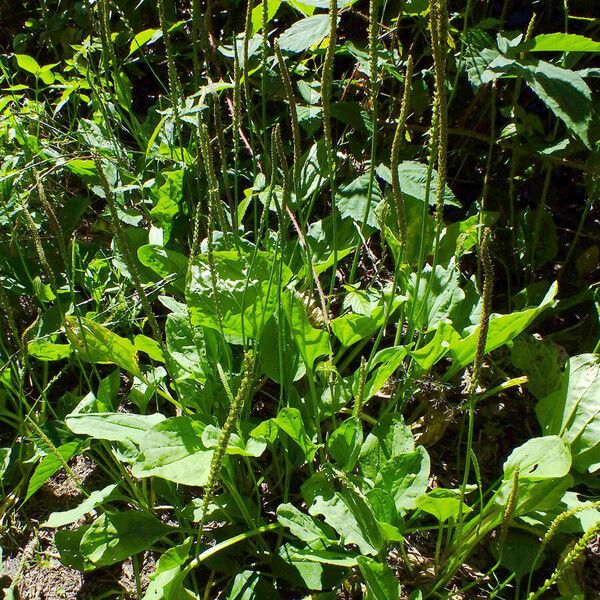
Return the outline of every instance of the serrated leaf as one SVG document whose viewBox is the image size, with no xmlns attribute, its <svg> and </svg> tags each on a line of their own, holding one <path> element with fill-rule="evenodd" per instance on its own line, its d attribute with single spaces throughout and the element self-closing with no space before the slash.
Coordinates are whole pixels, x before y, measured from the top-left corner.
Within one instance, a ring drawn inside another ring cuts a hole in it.
<svg viewBox="0 0 600 600">
<path fill-rule="evenodd" d="M 594 40 L 579 34 L 571 34 L 559 32 L 538 35 L 523 44 L 524 50 L 531 52 L 549 52 L 553 51 L 562 52 L 600 52 L 600 42 Z"/>
<path fill-rule="evenodd" d="M 298 53 L 303 52 L 314 46 L 319 45 L 328 34 L 329 30 L 329 16 L 325 13 L 304 18 L 296 22 L 290 27 L 282 33 L 279 39 L 280 46 L 282 51 L 292 53 Z"/>
<path fill-rule="evenodd" d="M 432 169 L 429 187 L 429 195 L 427 195 L 427 181 L 428 165 L 415 161 L 402 161 L 398 167 L 398 173 L 402 194 L 421 202 L 428 200 L 429 206 L 434 206 L 436 202 L 436 191 L 438 179 L 438 175 L 436 170 Z M 461 207 L 461 203 L 457 199 L 449 187 L 447 183 L 444 187 L 444 205 Z M 391 185 L 392 181 L 391 170 L 383 164 L 377 167 L 377 175 L 382 178 L 385 182 Z"/>
</svg>

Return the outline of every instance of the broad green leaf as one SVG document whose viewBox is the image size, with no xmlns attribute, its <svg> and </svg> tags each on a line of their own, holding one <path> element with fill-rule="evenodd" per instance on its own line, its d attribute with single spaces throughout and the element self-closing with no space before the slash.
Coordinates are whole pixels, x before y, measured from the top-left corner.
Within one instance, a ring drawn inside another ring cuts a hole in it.
<svg viewBox="0 0 600 600">
<path fill-rule="evenodd" d="M 532 52 L 548 52 L 552 51 L 563 52 L 600 52 L 600 42 L 592 40 L 593 39 L 577 34 L 570 34 L 559 32 L 538 35 L 523 44 L 525 50 Z"/>
<path fill-rule="evenodd" d="M 205 383 L 211 368 L 207 355 L 207 347 L 202 329 L 191 325 L 189 318 L 171 313 L 167 319 L 166 326 L 166 341 L 167 349 L 171 359 L 169 364 L 170 374 L 176 381 L 184 381 L 190 379 L 201 383 Z"/>
<path fill-rule="evenodd" d="M 331 321 L 331 326 L 332 330 L 344 348 L 348 348 L 359 341 L 370 337 L 378 328 L 378 322 L 369 317 L 352 313 L 347 314 L 336 318 Z"/>
<path fill-rule="evenodd" d="M 168 242 L 172 227 L 172 223 L 179 210 L 179 206 L 182 199 L 182 194 L 184 173 L 181 169 L 176 171 L 166 171 L 161 174 L 165 179 L 165 181 L 154 194 L 156 199 L 156 204 L 150 213 L 154 221 L 158 223 L 163 229 L 165 233 L 165 237 Z"/>
<path fill-rule="evenodd" d="M 561 367 L 561 350 L 556 346 L 538 339 L 530 335 L 521 335 L 514 340 L 511 347 L 511 361 L 514 367 L 525 373 L 528 377 L 528 382 L 526 386 L 531 393 L 539 400 L 560 388 L 562 376 Z"/>
<path fill-rule="evenodd" d="M 119 369 L 115 369 L 106 377 L 101 379 L 96 396 L 96 401 L 94 409 L 90 406 L 83 410 L 78 409 L 79 405 L 72 411 L 73 413 L 86 412 L 112 412 L 115 406 L 121 382 Z"/>
<path fill-rule="evenodd" d="M 465 42 L 464 65 L 466 68 L 466 74 L 470 84 L 475 92 L 485 83 L 482 78 L 488 67 L 500 54 L 492 37 L 486 32 L 480 29 L 474 28 L 470 28 L 464 37 Z"/>
<path fill-rule="evenodd" d="M 321 100 L 321 96 L 316 84 L 314 83 L 310 83 L 304 80 L 300 80 L 296 83 L 299 92 L 306 103 L 312 106 L 318 105 L 320 100 Z"/>
<path fill-rule="evenodd" d="M 515 517 L 536 510 L 548 510 L 554 508 L 565 492 L 573 483 L 572 477 L 568 474 L 571 467 L 571 455 L 567 443 L 559 437 L 553 435 L 544 437 L 532 438 L 513 451 L 504 464 L 504 480 L 495 497 L 496 504 L 505 506 L 513 489 L 513 475 L 517 467 L 519 471 L 516 501 L 514 503 L 513 516 Z"/>
<path fill-rule="evenodd" d="M 91 525 L 84 525 L 74 530 L 65 529 L 56 532 L 54 536 L 54 543 L 60 554 L 60 559 L 62 564 L 80 571 L 88 571 L 94 568 L 94 565 L 82 555 L 80 548 L 81 539 Z"/>
<path fill-rule="evenodd" d="M 343 308 L 353 311 L 336 318 L 330 322 L 332 330 L 343 346 L 348 347 L 374 334 L 377 329 L 382 326 L 387 314 L 390 319 L 400 305 L 405 301 L 405 297 L 398 295 L 391 299 L 388 292 L 382 293 L 367 289 L 350 288 L 343 302 Z"/>
<path fill-rule="evenodd" d="M 536 414 L 544 435 L 558 435 L 570 445 L 574 469 L 580 472 L 595 471 L 600 467 L 600 360 L 596 354 L 582 354 L 570 358 L 562 375 L 559 389 L 540 400 L 536 407 Z"/>
<path fill-rule="evenodd" d="M 59 63 L 54 63 L 56 64 L 44 65 L 37 74 L 37 75 L 46 85 L 50 85 L 54 83 L 56 78 L 53 72 L 52 73 L 52 68 Z"/>
<path fill-rule="evenodd" d="M 157 341 L 142 334 L 137 334 L 134 339 L 134 345 L 137 350 L 144 352 L 155 361 L 164 363 L 165 360 L 161 346 Z"/>
<path fill-rule="evenodd" d="M 193 538 L 189 537 L 182 544 L 170 548 L 161 554 L 154 571 L 150 576 L 150 582 L 146 590 L 143 600 L 194 600 L 196 597 L 184 587 L 182 580 L 183 578 L 182 567 L 189 561 Z"/>
<path fill-rule="evenodd" d="M 91 492 L 89 496 L 82 501 L 78 506 L 70 510 L 54 512 L 50 514 L 48 518 L 41 526 L 47 528 L 59 528 L 74 523 L 93 510 L 115 496 L 115 492 L 119 484 L 111 484 L 102 489 Z"/>
<path fill-rule="evenodd" d="M 306 240 L 311 252 L 315 272 L 319 274 L 327 270 L 334 264 L 335 252 L 337 248 L 337 258 L 339 262 L 354 250 L 361 240 L 359 234 L 354 223 L 348 219 L 340 220 L 336 218 L 335 234 L 334 238 L 334 222 L 332 216 L 328 216 L 320 220 L 312 223 L 308 227 Z"/>
<path fill-rule="evenodd" d="M 8 467 L 10 462 L 11 452 L 11 448 L 0 448 L 0 483 Z"/>
<path fill-rule="evenodd" d="M 324 564 L 346 567 L 352 567 L 357 565 L 356 555 L 333 551 L 306 549 L 300 549 L 294 548 L 294 556 L 298 559 Z"/>
<path fill-rule="evenodd" d="M 336 204 L 340 217 L 350 219 L 359 225 L 363 225 L 369 194 L 369 182 L 370 178 L 368 174 L 363 174 L 348 184 L 339 187 L 336 194 Z M 374 181 L 371 193 L 371 201 L 369 207 L 366 225 L 374 229 L 379 227 L 376 217 L 375 208 L 381 201 L 383 197 L 377 181 Z"/>
<path fill-rule="evenodd" d="M 20 54 L 14 54 L 16 60 L 19 67 L 25 71 L 37 76 L 41 68 L 40 66 L 34 58 L 28 55 Z"/>
<path fill-rule="evenodd" d="M 31 476 L 28 485 L 27 491 L 23 502 L 25 502 L 37 491 L 57 472 L 62 468 L 64 462 L 68 462 L 81 448 L 81 442 L 77 441 L 72 441 L 59 446 L 56 450 L 62 458 L 61 461 L 54 453 L 50 453 L 43 457 Z"/>
<path fill-rule="evenodd" d="M 318 106 L 307 106 L 297 105 L 296 110 L 299 124 L 306 133 L 308 137 L 312 137 L 322 126 L 322 108 Z"/>
<path fill-rule="evenodd" d="M 376 487 L 366 490 L 366 496 L 373 511 L 374 515 L 379 522 L 386 539 L 390 539 L 388 536 L 389 530 L 387 528 L 398 521 L 398 513 L 395 504 L 394 499 L 391 494 L 380 487 Z"/>
<path fill-rule="evenodd" d="M 150 415 L 139 415 L 128 413 L 72 413 L 66 417 L 65 423 L 74 433 L 88 436 L 92 438 L 113 441 L 122 441 L 128 439 L 138 444 L 144 439 L 151 428 L 165 419 L 164 415 L 157 413 Z"/>
<path fill-rule="evenodd" d="M 91 179 L 95 177 L 96 173 L 95 166 L 93 160 L 89 159 L 71 159 L 65 163 L 65 167 L 73 173 L 78 176 Z"/>
<path fill-rule="evenodd" d="M 409 15 L 414 16 L 420 16 L 428 13 L 429 9 L 429 2 L 426 0 L 406 0 L 402 6 L 402 12 Z"/>
<path fill-rule="evenodd" d="M 132 84 L 124 71 L 115 69 L 112 73 L 112 76 L 116 98 L 120 106 L 125 110 L 130 110 L 132 105 Z"/>
<path fill-rule="evenodd" d="M 185 289 L 185 274 L 187 270 L 188 260 L 184 255 L 176 251 L 168 249 L 158 245 L 150 244 L 139 246 L 137 251 L 137 255 L 141 263 L 159 275 L 164 280 L 172 285 L 182 295 Z"/>
<path fill-rule="evenodd" d="M 452 346 L 460 341 L 460 336 L 449 321 L 441 321 L 436 328 L 434 336 L 428 343 L 416 350 L 412 350 L 407 353 L 417 362 L 423 372 L 427 372 L 440 360 L 447 354 Z"/>
<path fill-rule="evenodd" d="M 384 541 L 381 531 L 369 505 L 363 495 L 351 484 L 347 481 L 342 481 L 334 488 L 331 474 L 317 473 L 310 478 L 302 487 L 302 492 L 308 507 L 309 514 L 315 516 L 322 515 L 327 523 L 340 535 L 343 545 L 356 544 L 362 554 L 375 555 L 384 547 Z"/>
<path fill-rule="evenodd" d="M 555 224 L 551 214 L 546 208 L 542 211 L 525 209 L 518 214 L 516 222 L 515 250 L 522 264 L 538 268 L 548 263 L 554 259 L 558 251 L 558 238 Z"/>
<path fill-rule="evenodd" d="M 266 442 L 255 439 L 251 437 L 245 442 L 237 433 L 231 433 L 229 439 L 226 450 L 226 454 L 231 455 L 248 456 L 257 457 L 261 456 L 267 446 Z M 218 447 L 222 434 L 222 429 L 208 424 L 202 433 L 202 442 L 207 448 L 212 449 Z"/>
<path fill-rule="evenodd" d="M 300 549 L 288 543 L 282 545 L 274 558 L 273 566 L 283 579 L 298 587 L 313 590 L 331 590 L 336 588 L 347 574 L 347 569 L 357 565 L 355 555 L 338 551 L 317 550 L 310 548 Z"/>
<path fill-rule="evenodd" d="M 420 247 L 422 238 L 425 249 L 432 253 L 435 241 L 435 218 L 427 212 L 424 216 L 425 220 L 424 233 L 421 232 L 421 224 L 423 220 L 423 201 L 405 195 L 404 200 L 405 217 L 407 228 L 406 244 L 401 245 L 399 241 L 398 223 L 393 210 L 386 210 L 385 215 L 385 225 L 383 229 L 386 240 L 392 251 L 397 268 L 401 268 L 405 264 L 417 266 L 420 258 Z M 381 203 L 377 208 L 377 213 L 380 221 L 382 221 L 384 206 L 393 206 L 391 196 L 389 193 L 386 197 L 386 203 Z"/>
<path fill-rule="evenodd" d="M 138 361 L 137 352 L 134 345 L 127 339 L 121 337 L 111 331 L 106 327 L 89 319 L 70 316 L 65 319 L 66 334 L 73 349 L 77 351 L 82 360 L 98 363 L 114 363 L 135 376 L 142 377 Z"/>
<path fill-rule="evenodd" d="M 500 564 L 510 572 L 514 573 L 517 581 L 528 575 L 533 570 L 539 569 L 543 563 L 545 558 L 544 554 L 538 555 L 540 544 L 538 537 L 530 533 L 512 528 L 508 530 L 506 535 L 503 540 L 503 545 L 500 550 L 497 538 L 490 546 L 492 553 L 496 560 L 500 559 Z"/>
<path fill-rule="evenodd" d="M 146 414 L 149 403 L 157 392 L 157 388 L 161 383 L 165 381 L 167 374 L 166 370 L 160 366 L 148 369 L 145 373 L 145 377 L 144 381 L 134 377 L 132 384 L 127 397 L 132 402 L 139 408 L 141 414 Z"/>
<path fill-rule="evenodd" d="M 600 520 L 600 510 L 594 506 L 593 501 L 581 500 L 578 494 L 571 491 L 567 491 L 556 505 L 549 510 L 545 511 L 533 512 L 521 519 L 529 526 L 538 528 L 543 531 L 547 530 L 556 517 L 568 511 L 573 511 L 573 514 L 569 517 L 560 521 L 556 532 L 566 534 L 580 534 L 586 531 Z M 576 512 L 572 509 L 578 509 Z"/>
<path fill-rule="evenodd" d="M 280 322 L 278 315 L 274 315 L 267 323 L 262 333 L 259 345 L 260 349 L 259 355 L 262 369 L 269 378 L 287 387 L 293 382 L 303 377 L 306 372 L 306 367 L 297 346 L 292 337 L 284 315 Z"/>
<path fill-rule="evenodd" d="M 82 555 L 97 567 L 112 565 L 147 549 L 155 542 L 174 530 L 149 514 L 137 511 L 127 511 L 125 512 L 105 513 L 96 519 L 83 535 L 81 539 L 80 548 Z"/>
<path fill-rule="evenodd" d="M 140 454 L 132 468 L 133 476 L 141 478 L 155 476 L 177 483 L 192 486 L 203 486 L 207 484 L 213 454 L 213 450 L 206 448 L 202 442 L 202 435 L 205 425 L 189 417 L 182 416 L 167 418 L 147 431 L 140 442 Z"/>
<path fill-rule="evenodd" d="M 366 600 L 388 600 L 400 598 L 400 585 L 394 573 L 387 564 L 369 558 L 364 556 L 359 556 L 357 560 L 360 570 L 365 582 L 367 590 Z"/>
<path fill-rule="evenodd" d="M 302 450 L 307 461 L 312 461 L 319 447 L 311 440 L 306 431 L 302 416 L 298 409 L 290 407 L 284 407 L 272 421 L 294 441 Z"/>
<path fill-rule="evenodd" d="M 432 515 L 442 523 L 446 522 L 449 518 L 456 519 L 460 512 L 460 494 L 455 491 L 442 488 L 436 488 L 417 498 L 415 507 Z M 462 508 L 463 515 L 472 512 L 473 509 L 463 503 Z"/>
<path fill-rule="evenodd" d="M 277 600 L 280 596 L 270 582 L 257 571 L 253 570 L 245 570 L 234 577 L 231 583 L 231 588 L 224 598 L 226 600 L 253 600 L 261 598 Z"/>
<path fill-rule="evenodd" d="M 461 274 L 453 258 L 446 268 L 438 264 L 433 272 L 430 265 L 426 265 L 422 272 L 417 284 L 417 275 L 414 273 L 410 276 L 407 289 L 407 305 L 406 314 L 412 319 L 411 326 L 415 329 L 420 330 L 431 331 L 466 297 L 459 285 Z"/>
<path fill-rule="evenodd" d="M 251 18 L 251 35 L 258 33 L 262 28 L 263 7 L 265 1 L 267 4 L 267 23 L 274 17 L 281 4 L 282 0 L 264 0 L 264 2 L 260 2 L 257 6 L 253 8 Z"/>
<path fill-rule="evenodd" d="M 331 3 L 327 0 L 299 0 L 299 3 L 303 5 L 321 9 L 329 9 Z M 337 5 L 338 9 L 342 9 L 352 5 L 358 1 L 356 0 L 337 0 Z"/>
<path fill-rule="evenodd" d="M 69 357 L 71 350 L 71 344 L 65 344 L 55 343 L 45 339 L 35 339 L 27 343 L 27 349 L 28 355 L 44 362 L 62 360 Z"/>
<path fill-rule="evenodd" d="M 331 349 L 329 341 L 329 337 L 324 330 L 312 327 L 307 315 L 306 309 L 302 301 L 291 292 L 286 292 L 282 298 L 282 303 L 285 315 L 289 324 L 291 334 L 305 363 L 307 370 L 312 371 L 316 359 L 321 356 L 331 354 Z"/>
<path fill-rule="evenodd" d="M 327 525 L 315 518 L 302 512 L 290 503 L 279 505 L 277 509 L 277 520 L 295 536 L 302 541 L 306 543 L 312 548 L 320 548 L 324 549 L 333 544 L 335 544 L 336 538 L 335 534 Z"/>
<path fill-rule="evenodd" d="M 373 482 L 378 478 L 384 465 L 391 459 L 414 451 L 414 439 L 410 430 L 404 423 L 403 417 L 396 412 L 383 416 L 366 438 L 361 449 L 359 463 L 363 474 Z"/>
<path fill-rule="evenodd" d="M 417 499 L 425 493 L 427 488 L 430 470 L 430 458 L 424 447 L 420 446 L 413 452 L 393 457 L 382 465 L 380 476 L 376 478 L 375 483 L 392 495 L 397 510 L 402 513 L 415 508 Z"/>
<path fill-rule="evenodd" d="M 402 161 L 398 167 L 398 173 L 402 194 L 415 200 L 422 202 L 428 201 L 429 205 L 434 206 L 436 202 L 436 193 L 438 178 L 437 170 L 433 169 L 429 186 L 429 196 L 427 196 L 427 177 L 428 165 L 414 161 Z M 447 183 L 444 187 L 444 205 L 449 206 L 462 206 L 456 198 L 449 187 Z M 384 181 L 390 185 L 392 184 L 392 178 L 390 169 L 382 164 L 377 167 L 377 173 Z"/>
<path fill-rule="evenodd" d="M 358 459 L 363 441 L 363 431 L 360 417 L 352 416 L 341 423 L 331 434 L 328 441 L 328 449 L 331 455 L 341 469 L 347 472 L 352 471 Z"/>
<path fill-rule="evenodd" d="M 534 320 L 551 305 L 557 292 L 558 287 L 556 281 L 550 288 L 546 295 L 537 307 L 504 315 L 494 314 L 490 316 L 489 328 L 484 352 L 488 353 L 505 344 L 527 329 Z M 453 360 L 452 364 L 444 379 L 449 379 L 455 375 L 463 368 L 475 359 L 479 329 L 479 324 L 469 335 L 453 343 L 448 351 Z"/>
<path fill-rule="evenodd" d="M 308 151 L 302 157 L 300 163 L 301 163 L 296 202 L 298 204 L 304 202 L 323 187 L 328 178 L 327 161 L 326 149 L 322 140 L 312 145 Z"/>
<path fill-rule="evenodd" d="M 282 51 L 290 53 L 298 53 L 303 52 L 312 47 L 319 45 L 328 34 L 329 30 L 329 16 L 325 14 L 319 14 L 302 19 L 297 21 L 280 35 L 279 40 L 280 46 Z"/>
<path fill-rule="evenodd" d="M 375 356 L 371 362 L 369 374 L 364 387 L 363 400 L 366 402 L 380 391 L 398 368 L 402 362 L 407 353 L 406 347 L 402 346 L 393 346 L 379 351 Z M 358 371 L 354 374 L 353 387 L 353 391 L 355 395 L 358 390 L 358 383 L 360 375 Z"/>
<path fill-rule="evenodd" d="M 147 45 L 151 45 L 157 41 L 162 37 L 162 29 L 146 29 L 136 34 L 132 40 L 130 44 L 130 48 L 128 56 L 130 56 L 137 50 L 142 48 Z"/>
<path fill-rule="evenodd" d="M 291 279 L 292 273 L 287 266 L 282 265 L 281 276 L 278 262 L 273 254 L 259 250 L 256 255 L 239 253 L 235 251 L 215 251 L 213 255 L 216 290 L 214 290 L 207 255 L 200 255 L 193 260 L 187 298 L 192 324 L 220 329 L 219 319 L 221 319 L 223 331 L 235 343 L 240 343 L 246 338 L 257 338 L 268 320 L 276 310 L 279 295 L 278 288 L 283 288 Z"/>
<path fill-rule="evenodd" d="M 566 127 L 586 145 L 590 148 L 589 133 L 589 128 L 591 121 L 592 98 L 590 89 L 579 74 L 574 71 L 560 67 L 544 61 L 535 60 L 522 65 L 524 77 L 528 84 L 552 112 L 565 123 Z"/>
<path fill-rule="evenodd" d="M 486 67 L 480 78 L 482 83 L 487 83 L 503 76 L 518 76 L 523 77 L 525 81 L 554 115 L 563 121 L 569 131 L 581 140 L 586 146 L 590 147 L 589 132 L 592 102 L 591 91 L 579 73 L 547 62 L 532 58 L 525 58 L 518 60 L 501 55 L 497 55 Z"/>
<path fill-rule="evenodd" d="M 516 468 L 519 468 L 519 480 L 527 479 L 533 481 L 562 477 L 569 472 L 571 465 L 571 456 L 567 444 L 559 437 L 555 435 L 551 435 L 544 437 L 532 438 L 514 450 L 504 464 L 504 480 L 510 481 Z"/>
</svg>

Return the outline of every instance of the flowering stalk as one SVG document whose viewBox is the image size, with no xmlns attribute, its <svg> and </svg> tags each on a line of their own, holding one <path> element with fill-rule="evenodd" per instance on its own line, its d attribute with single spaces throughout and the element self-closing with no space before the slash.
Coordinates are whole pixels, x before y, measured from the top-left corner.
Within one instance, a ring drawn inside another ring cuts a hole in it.
<svg viewBox="0 0 600 600">
<path fill-rule="evenodd" d="M 220 436 L 212 458 L 208 480 L 204 490 L 201 512 L 201 519 L 198 531 L 198 539 L 201 535 L 209 505 L 213 497 L 229 441 L 242 409 L 251 389 L 254 365 L 254 360 L 251 352 L 246 352 L 244 356 L 243 369 L 243 377 L 240 386 L 232 403 L 226 420 L 221 430 Z"/>
</svg>

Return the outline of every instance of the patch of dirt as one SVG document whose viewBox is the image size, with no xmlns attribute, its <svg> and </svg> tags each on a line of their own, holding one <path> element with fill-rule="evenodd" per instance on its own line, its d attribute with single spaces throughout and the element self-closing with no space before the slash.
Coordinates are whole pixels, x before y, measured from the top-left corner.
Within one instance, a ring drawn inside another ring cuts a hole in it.
<svg viewBox="0 0 600 600">
<path fill-rule="evenodd" d="M 84 499 L 81 490 L 68 474 L 61 472 L 51 478 L 25 505 L 18 515 L 11 514 L 7 525 L 0 534 L 0 545 L 3 550 L 3 575 L 0 579 L 0 589 L 12 586 L 18 599 L 26 600 L 94 600 L 102 596 L 121 599 L 137 598 L 136 579 L 132 561 L 128 560 L 121 564 L 84 573 L 60 564 L 58 551 L 53 542 L 54 530 L 39 528 L 51 512 L 68 510 L 78 505 Z M 78 481 L 91 490 L 98 489 L 106 484 L 93 462 L 83 454 L 72 459 L 69 464 Z M 146 553 L 141 561 L 140 581 L 143 592 L 147 586 L 151 575 L 157 562 L 152 554 Z"/>
<path fill-rule="evenodd" d="M 16 588 L 19 597 L 23 600 L 60 600 L 82 598 L 79 594 L 83 586 L 84 578 L 82 574 L 70 568 L 64 566 L 57 560 L 53 558 L 25 569 L 19 574 L 20 568 L 19 559 L 10 559 L 5 566 L 6 575 L 11 578 L 18 577 Z"/>
</svg>

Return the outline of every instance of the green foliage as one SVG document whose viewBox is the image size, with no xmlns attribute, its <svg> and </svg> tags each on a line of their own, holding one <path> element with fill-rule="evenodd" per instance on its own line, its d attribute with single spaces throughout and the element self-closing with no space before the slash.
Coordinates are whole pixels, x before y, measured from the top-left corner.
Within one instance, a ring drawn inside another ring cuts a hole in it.
<svg viewBox="0 0 600 600">
<path fill-rule="evenodd" d="M 47 555 L 84 574 L 131 560 L 136 589 L 121 592 L 145 600 L 285 598 L 418 598 L 539 596 L 556 583 L 562 596 L 591 593 L 575 574 L 598 523 L 600 309 L 595 210 L 599 196 L 598 24 L 591 9 L 565 2 L 547 11 L 531 5 L 518 12 L 495 3 L 412 0 L 397 5 L 349 0 L 278 0 L 204 7 L 200 4 L 48 1 L 7 13 L 1 35 L 7 51 L 0 59 L 0 422 L 0 517 L 4 564 L 22 565 L 4 595 L 29 597 L 27 570 Z M 49 498 L 69 485 L 78 497 L 64 507 Z M 97 576 L 98 597 L 115 592 Z M 53 529 L 52 542 L 37 527 Z"/>
<path fill-rule="evenodd" d="M 561 379 L 560 388 L 541 399 L 536 406 L 536 413 L 545 435 L 559 435 L 570 445 L 574 468 L 580 472 L 597 470 L 600 460 L 600 418 L 598 393 L 600 380 L 600 367 L 597 356 L 592 354 L 576 355 L 569 359 Z"/>
</svg>

